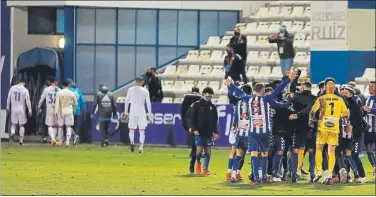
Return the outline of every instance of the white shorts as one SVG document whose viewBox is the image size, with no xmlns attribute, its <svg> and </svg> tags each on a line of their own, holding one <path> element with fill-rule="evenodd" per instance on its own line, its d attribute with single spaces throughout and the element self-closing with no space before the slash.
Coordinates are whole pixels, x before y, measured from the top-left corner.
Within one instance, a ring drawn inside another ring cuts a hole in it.
<svg viewBox="0 0 376 197">
<path fill-rule="evenodd" d="M 52 127 L 57 126 L 58 124 L 58 122 L 56 116 L 53 114 L 46 114 L 45 123 L 47 126 Z"/>
<path fill-rule="evenodd" d="M 131 129 L 142 129 L 142 130 L 146 129 L 147 125 L 147 120 L 146 115 L 142 116 L 131 116 L 129 117 L 128 128 Z"/>
<path fill-rule="evenodd" d="M 63 126 L 73 126 L 74 124 L 74 118 L 73 114 L 71 115 L 67 115 L 59 116 L 58 119 L 58 126 L 62 127 Z"/>
<path fill-rule="evenodd" d="M 229 142 L 232 146 L 233 145 L 236 143 L 236 132 L 230 131 L 229 138 Z"/>
<path fill-rule="evenodd" d="M 11 120 L 12 124 L 18 124 L 23 125 L 27 123 L 27 117 L 25 112 L 23 111 L 12 111 L 11 114 Z"/>
</svg>

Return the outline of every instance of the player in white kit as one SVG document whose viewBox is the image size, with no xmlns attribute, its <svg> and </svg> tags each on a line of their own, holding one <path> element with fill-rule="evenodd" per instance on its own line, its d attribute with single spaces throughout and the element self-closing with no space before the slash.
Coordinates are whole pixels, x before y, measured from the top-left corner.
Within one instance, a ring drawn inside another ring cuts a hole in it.
<svg viewBox="0 0 376 197">
<path fill-rule="evenodd" d="M 11 135 L 10 137 L 11 143 L 14 139 L 15 131 L 16 130 L 16 126 L 19 125 L 19 133 L 20 137 L 19 144 L 22 145 L 25 131 L 24 125 L 27 123 L 26 108 L 27 107 L 29 118 L 32 114 L 31 104 L 30 100 L 29 91 L 24 87 L 25 85 L 25 81 L 24 79 L 20 79 L 19 84 L 15 85 L 11 87 L 8 94 L 6 111 L 7 113 L 11 112 Z"/>
<path fill-rule="evenodd" d="M 40 111 L 44 101 L 46 101 L 46 114 L 45 123 L 48 127 L 48 133 L 51 139 L 51 145 L 55 145 L 56 144 L 57 126 L 58 126 L 57 122 L 57 118 L 55 114 L 55 103 L 56 93 L 60 90 L 57 86 L 57 82 L 55 78 L 51 78 L 50 81 L 51 82 L 50 86 L 46 87 L 43 92 L 40 99 L 38 106 L 38 108 Z"/>
<path fill-rule="evenodd" d="M 67 147 L 70 146 L 69 144 L 72 133 L 72 128 L 71 128 L 74 124 L 74 118 L 73 111 L 77 106 L 77 100 L 75 94 L 68 88 L 69 84 L 69 80 L 64 80 L 62 84 L 63 85 L 63 89 L 57 92 L 56 96 L 55 107 L 55 113 L 58 119 L 58 127 L 59 125 L 58 132 L 59 142 L 61 146 L 62 144 L 63 140 L 63 128 L 65 125 L 66 129 L 66 138 L 65 142 Z"/>
<path fill-rule="evenodd" d="M 129 136 L 131 144 L 131 151 L 134 152 L 134 132 L 138 127 L 140 134 L 140 142 L 139 153 L 143 153 L 143 147 L 145 140 L 145 130 L 148 123 L 147 118 L 148 116 L 151 121 L 151 104 L 148 90 L 142 87 L 143 82 L 143 78 L 136 78 L 136 86 L 129 88 L 127 92 L 127 97 L 125 103 L 125 118 L 129 120 L 128 124 L 129 130 Z M 145 101 L 147 107 L 148 115 L 146 114 L 145 107 Z M 128 115 L 128 108 L 130 102 L 131 104 L 130 109 Z"/>
</svg>

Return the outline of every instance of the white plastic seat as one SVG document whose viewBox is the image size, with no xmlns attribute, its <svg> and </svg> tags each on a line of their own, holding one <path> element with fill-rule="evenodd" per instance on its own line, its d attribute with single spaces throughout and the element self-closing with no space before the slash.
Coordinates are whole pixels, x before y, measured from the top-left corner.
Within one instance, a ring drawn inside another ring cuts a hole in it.
<svg viewBox="0 0 376 197">
<path fill-rule="evenodd" d="M 281 11 L 279 15 L 280 17 L 285 18 L 289 18 L 289 16 L 290 16 L 292 12 L 292 8 L 290 7 L 283 7 L 282 6 Z"/>
<path fill-rule="evenodd" d="M 305 47 L 305 34 L 303 33 L 297 33 L 297 35 L 296 33 L 294 37 L 294 41 L 293 43 L 294 47 L 302 48 Z"/>
<path fill-rule="evenodd" d="M 193 87 L 195 86 L 195 82 L 192 80 L 187 80 L 189 81 L 184 81 L 180 89 L 176 89 L 173 91 L 177 93 L 175 94 L 185 94 L 191 92 L 192 88 Z"/>
<path fill-rule="evenodd" d="M 256 30 L 256 33 L 259 34 L 267 34 L 269 29 L 270 23 L 271 22 L 259 22 L 258 26 Z"/>
<path fill-rule="evenodd" d="M 185 98 L 175 98 L 173 102 L 176 103 L 182 103 L 184 99 Z"/>
<path fill-rule="evenodd" d="M 225 75 L 224 66 L 222 65 L 217 65 L 213 66 L 213 67 L 212 71 L 210 75 L 212 78 L 219 79 L 223 79 Z"/>
<path fill-rule="evenodd" d="M 311 32 L 311 24 L 309 21 L 307 22 L 306 23 L 303 30 L 300 32 L 302 32 L 309 35 Z"/>
<path fill-rule="evenodd" d="M 261 51 L 259 55 L 260 64 L 267 64 L 270 54 L 270 52 L 268 51 Z"/>
<path fill-rule="evenodd" d="M 220 89 L 219 90 L 219 94 L 223 95 L 228 93 L 228 86 L 226 84 L 226 80 L 222 80 Z"/>
<path fill-rule="evenodd" d="M 310 52 L 305 53 L 307 54 L 306 57 L 302 62 L 304 66 L 308 66 L 310 63 Z"/>
<path fill-rule="evenodd" d="M 200 69 L 198 78 L 211 78 L 209 77 L 212 70 L 212 67 L 209 65 L 202 65 Z"/>
<path fill-rule="evenodd" d="M 162 103 L 172 103 L 173 99 L 172 97 L 165 97 L 162 99 Z"/>
<path fill-rule="evenodd" d="M 268 30 L 268 34 L 274 34 L 279 33 L 279 31 L 281 24 L 280 22 L 271 22 L 271 23 Z"/>
<path fill-rule="evenodd" d="M 304 47 L 306 48 L 310 48 L 311 40 L 311 36 L 307 36 L 306 41 L 305 39 Z"/>
<path fill-rule="evenodd" d="M 259 8 L 255 16 L 249 16 L 249 18 L 254 19 L 264 19 L 268 17 L 269 8 L 267 7 L 263 7 Z"/>
<path fill-rule="evenodd" d="M 269 41 L 268 36 L 258 36 L 257 45 L 256 43 L 255 47 L 263 49 L 267 49 L 271 48 L 275 45 L 277 44 L 273 44 L 269 43 Z"/>
<path fill-rule="evenodd" d="M 282 76 L 282 71 L 280 66 L 276 66 L 274 67 L 273 67 L 272 71 L 269 76 L 269 80 L 274 80 L 281 79 L 283 75 Z"/>
<path fill-rule="evenodd" d="M 228 97 L 223 95 L 219 97 L 218 100 L 217 104 L 221 105 L 225 105 L 229 103 L 228 98 Z"/>
<path fill-rule="evenodd" d="M 246 23 L 238 23 L 233 27 L 235 28 L 239 28 L 240 31 L 243 35 L 246 27 Z M 228 36 L 232 36 L 234 35 L 234 31 L 226 31 L 225 35 Z"/>
<path fill-rule="evenodd" d="M 199 65 L 190 65 L 188 70 L 187 73 L 182 74 L 181 77 L 188 78 L 193 78 L 198 76 L 199 75 L 200 67 Z"/>
<path fill-rule="evenodd" d="M 255 77 L 259 72 L 259 67 L 257 66 L 250 66 L 247 71 L 246 75 L 249 81 L 253 81 Z"/>
<path fill-rule="evenodd" d="M 282 24 L 286 26 L 286 29 L 289 33 L 292 28 L 292 23 L 293 25 L 292 21 L 283 21 Z"/>
<path fill-rule="evenodd" d="M 271 74 L 271 67 L 266 66 L 262 66 L 260 69 L 259 73 L 254 77 L 257 82 L 267 82 L 269 78 L 270 72 Z"/>
<path fill-rule="evenodd" d="M 230 43 L 230 40 L 232 36 L 223 36 L 219 45 L 215 46 L 213 46 L 213 49 L 218 49 L 225 50 L 227 45 Z"/>
<path fill-rule="evenodd" d="M 281 18 L 280 17 L 280 7 L 270 7 L 268 14 L 268 18 L 273 19 Z"/>
<path fill-rule="evenodd" d="M 211 54 L 211 51 L 209 50 L 202 50 L 201 49 L 200 54 L 197 60 L 199 61 L 197 63 L 199 64 L 204 63 L 202 62 L 210 58 Z"/>
<path fill-rule="evenodd" d="M 269 64 L 275 65 L 279 65 L 280 63 L 280 58 L 278 52 L 275 51 L 271 53 L 270 56 L 270 57 L 267 62 Z"/>
<path fill-rule="evenodd" d="M 307 6 L 311 5 L 311 1 L 291 1 L 294 6 Z"/>
<path fill-rule="evenodd" d="M 304 12 L 304 7 L 302 6 L 295 6 L 292 11 L 291 14 L 291 15 L 283 17 L 286 19 L 290 19 L 294 20 L 301 19 Z"/>
<path fill-rule="evenodd" d="M 298 67 L 299 70 L 301 70 L 301 77 L 303 77 L 307 76 L 308 72 L 308 71 L 307 67 Z"/>
<path fill-rule="evenodd" d="M 188 65 L 179 65 L 177 68 L 177 70 L 174 76 L 175 77 L 179 78 L 181 76 L 187 73 L 188 71 Z"/>
<path fill-rule="evenodd" d="M 375 68 L 366 68 L 363 75 L 360 77 L 356 77 L 355 80 L 358 84 L 359 81 L 359 83 L 363 83 L 363 84 L 373 80 L 375 80 L 375 70 L 376 72 Z"/>
<path fill-rule="evenodd" d="M 218 99 L 212 98 L 211 100 L 213 104 L 216 104 L 214 105 L 218 104 Z"/>
<path fill-rule="evenodd" d="M 165 81 L 162 81 L 162 87 L 163 91 L 167 93 L 168 92 L 173 92 L 174 85 L 174 81 L 167 80 L 163 80 Z"/>
<path fill-rule="evenodd" d="M 199 55 L 199 51 L 197 50 L 189 50 L 188 54 L 187 55 L 184 59 L 180 59 L 179 62 L 180 63 L 188 63 L 192 61 L 193 60 L 197 60 L 197 59 Z"/>
<path fill-rule="evenodd" d="M 209 81 L 209 82 L 208 86 L 212 88 L 215 94 L 219 94 L 220 86 L 220 85 L 219 81 Z M 202 91 L 201 89 L 200 91 Z"/>
<path fill-rule="evenodd" d="M 354 87 L 357 88 L 363 93 L 365 92 L 365 85 L 363 84 L 358 84 Z"/>
<path fill-rule="evenodd" d="M 256 36 L 247 36 L 247 48 L 249 48 L 255 46 L 257 42 L 257 40 Z"/>
<path fill-rule="evenodd" d="M 250 22 L 252 23 L 248 23 L 246 26 L 245 30 L 245 34 L 250 34 L 255 33 L 258 25 L 257 22 Z"/>
<path fill-rule="evenodd" d="M 208 86 L 208 81 L 198 81 L 196 85 L 196 88 L 197 86 L 200 90 L 201 91 Z"/>
<path fill-rule="evenodd" d="M 249 51 L 247 55 L 247 64 L 253 65 L 251 64 L 256 64 L 260 63 L 259 58 L 259 52 L 257 51 Z"/>
<path fill-rule="evenodd" d="M 163 73 L 159 74 L 158 76 L 162 78 L 163 79 L 173 78 L 175 75 L 177 69 L 175 65 L 167 65 L 166 68 Z"/>
<path fill-rule="evenodd" d="M 184 87 L 184 81 L 175 81 L 174 86 L 173 84 L 172 91 L 173 93 L 178 92 L 182 92 L 182 88 Z"/>
<path fill-rule="evenodd" d="M 210 36 L 206 44 L 205 45 L 201 45 L 200 48 L 201 49 L 212 49 L 214 45 L 215 46 L 216 46 L 220 44 L 220 37 L 218 36 Z"/>
<path fill-rule="evenodd" d="M 304 22 L 302 21 L 294 21 L 292 28 L 291 27 L 290 33 L 301 32 L 303 30 L 304 26 Z"/>
<path fill-rule="evenodd" d="M 220 50 L 215 50 L 217 51 L 212 51 L 211 55 L 208 59 L 204 59 L 202 60 L 202 64 L 211 64 L 209 65 L 217 63 L 218 64 L 217 62 L 223 62 L 223 58 L 222 60 L 221 58 L 223 54 L 224 53 Z"/>
<path fill-rule="evenodd" d="M 303 65 L 304 63 L 305 58 L 306 60 L 307 53 L 305 52 L 297 52 L 295 56 L 294 61 L 297 65 Z"/>
<path fill-rule="evenodd" d="M 303 15 L 305 18 L 310 18 L 311 16 L 311 8 L 309 5 L 308 8 L 307 6 L 304 12 Z"/>
</svg>

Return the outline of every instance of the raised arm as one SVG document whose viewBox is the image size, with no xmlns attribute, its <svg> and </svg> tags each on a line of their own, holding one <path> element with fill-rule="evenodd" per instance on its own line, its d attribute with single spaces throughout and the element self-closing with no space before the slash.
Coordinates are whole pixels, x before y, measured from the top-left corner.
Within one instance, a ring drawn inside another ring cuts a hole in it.
<svg viewBox="0 0 376 197">
<path fill-rule="evenodd" d="M 269 37 L 268 35 L 268 39 L 269 43 L 277 43 L 278 42 L 278 38 L 274 35 L 270 35 Z"/>
<path fill-rule="evenodd" d="M 288 108 L 290 105 L 293 99 L 290 97 L 289 97 L 286 103 L 278 102 L 274 99 L 270 99 L 268 102 L 272 108 Z"/>
<path fill-rule="evenodd" d="M 278 96 L 282 91 L 289 83 L 291 81 L 288 77 L 287 79 L 285 79 L 282 83 L 278 85 L 272 93 L 264 97 L 272 97 L 268 99 L 274 99 L 278 97 Z"/>
<path fill-rule="evenodd" d="M 234 96 L 238 97 L 242 100 L 244 100 L 248 97 L 250 97 L 250 96 L 244 93 L 241 89 L 234 85 L 236 84 L 232 83 L 229 86 L 229 90 L 233 91 L 234 92 Z"/>
</svg>

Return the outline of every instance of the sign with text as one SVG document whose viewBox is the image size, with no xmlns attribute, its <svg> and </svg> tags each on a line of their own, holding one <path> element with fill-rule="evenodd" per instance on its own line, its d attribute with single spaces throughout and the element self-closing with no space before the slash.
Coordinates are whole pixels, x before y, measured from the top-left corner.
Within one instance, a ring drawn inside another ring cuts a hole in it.
<svg viewBox="0 0 376 197">
<path fill-rule="evenodd" d="M 342 49 L 347 47 L 347 42 L 348 38 L 347 34 L 348 30 L 348 14 L 347 1 L 312 1 L 311 4 L 311 46 L 316 47 L 326 47 L 324 46 L 333 47 L 337 47 Z"/>
</svg>

